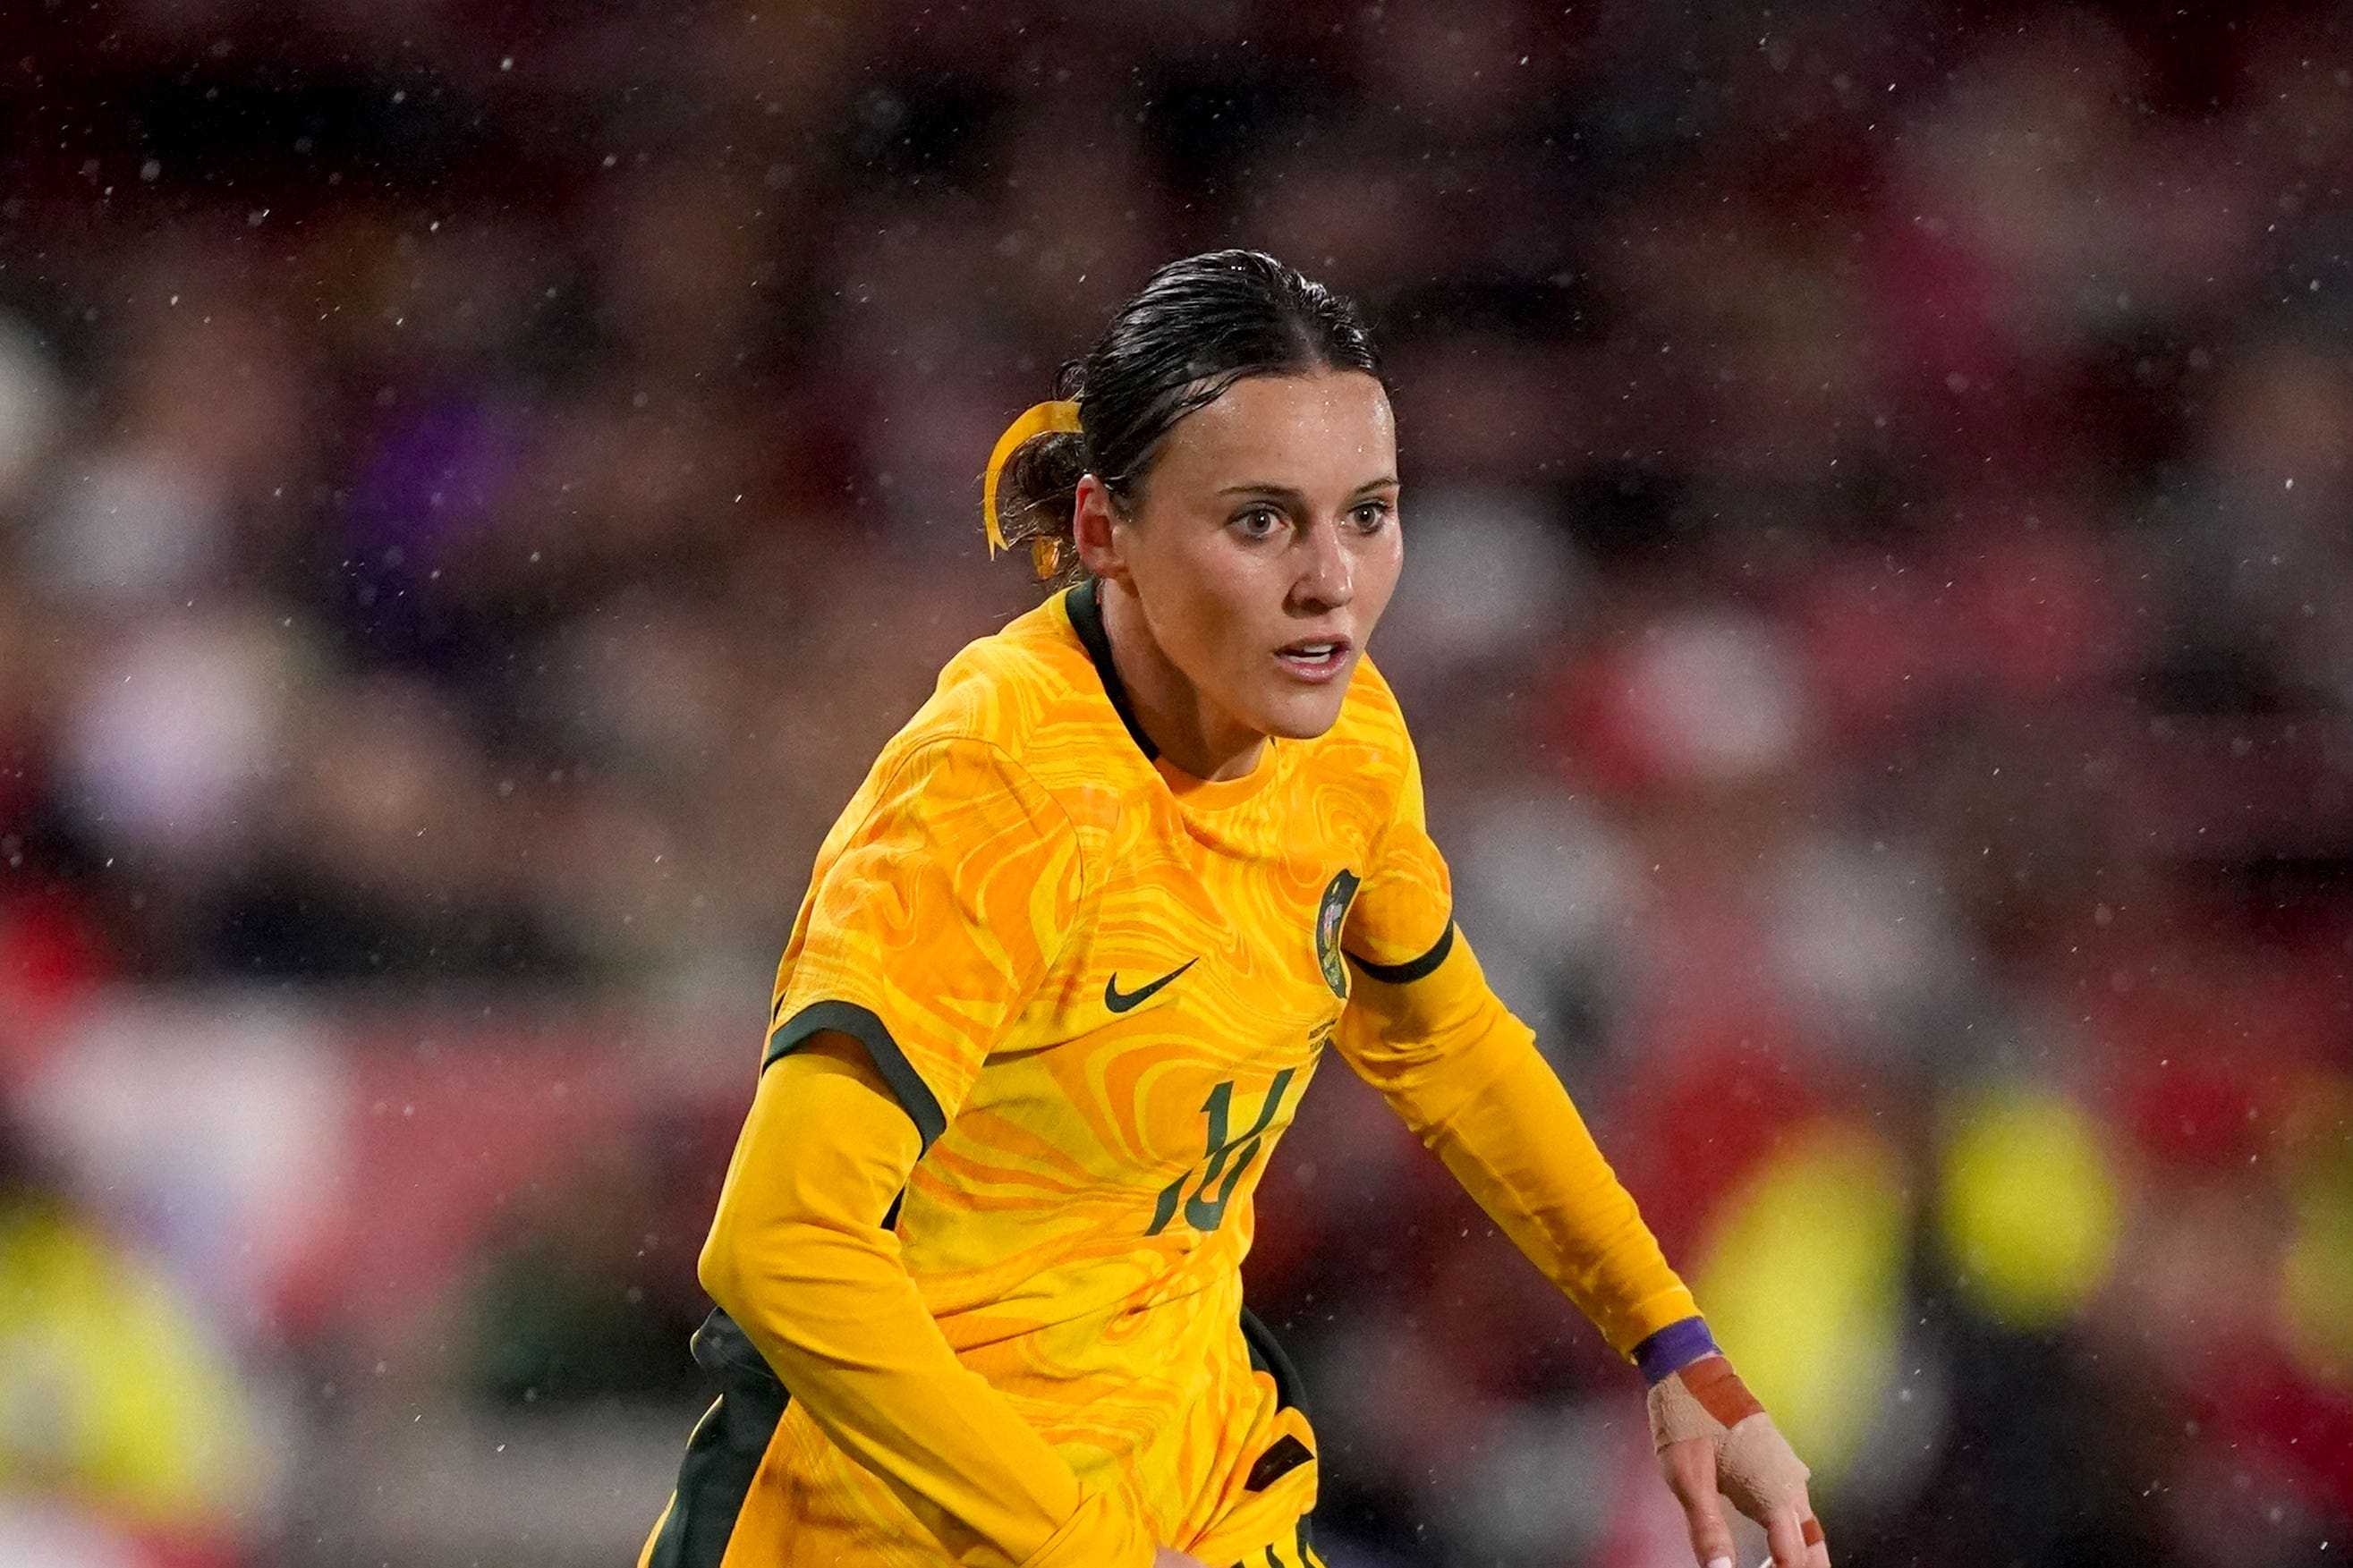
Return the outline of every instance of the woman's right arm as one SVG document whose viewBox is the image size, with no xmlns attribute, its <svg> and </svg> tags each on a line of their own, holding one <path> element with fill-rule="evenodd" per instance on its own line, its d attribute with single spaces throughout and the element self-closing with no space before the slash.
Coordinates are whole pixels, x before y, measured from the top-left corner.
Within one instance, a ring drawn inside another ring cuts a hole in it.
<svg viewBox="0 0 2353 1568">
<path fill-rule="evenodd" d="M 1118 1496 L 1085 1492 L 1069 1466 L 984 1379 L 961 1365 L 902 1264 L 896 1237 L 880 1223 L 921 1152 L 918 1131 L 857 1040 L 825 1032 L 767 1066 L 733 1159 L 699 1271 L 705 1289 L 739 1325 L 807 1414 L 837 1446 L 884 1481 L 955 1555 L 968 1562 L 1043 1568 L 1147 1568 L 1155 1547 Z"/>
</svg>

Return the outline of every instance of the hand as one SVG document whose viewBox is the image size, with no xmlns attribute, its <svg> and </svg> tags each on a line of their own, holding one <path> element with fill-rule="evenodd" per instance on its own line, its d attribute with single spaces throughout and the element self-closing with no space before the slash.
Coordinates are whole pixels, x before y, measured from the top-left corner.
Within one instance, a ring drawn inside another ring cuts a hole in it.
<svg viewBox="0 0 2353 1568">
<path fill-rule="evenodd" d="M 1157 1550 L 1152 1568 L 1206 1568 L 1195 1559 L 1172 1548 L 1163 1546 Z"/>
<path fill-rule="evenodd" d="M 1650 1403 L 1651 1426 L 1664 1479 L 1686 1513 L 1692 1545 L 1702 1568 L 1735 1568 L 1733 1540 L 1719 1502 L 1719 1492 L 1767 1530 L 1773 1568 L 1830 1568 L 1826 1542 L 1805 1489 L 1809 1472 L 1724 1358 L 1712 1355 L 1685 1368 L 1652 1387 Z"/>
</svg>

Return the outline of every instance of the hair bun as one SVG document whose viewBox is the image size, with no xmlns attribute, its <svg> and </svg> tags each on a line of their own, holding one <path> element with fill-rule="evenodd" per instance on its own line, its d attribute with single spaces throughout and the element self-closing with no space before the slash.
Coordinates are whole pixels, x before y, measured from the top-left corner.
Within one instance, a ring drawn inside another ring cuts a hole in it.
<svg viewBox="0 0 2353 1568">
<path fill-rule="evenodd" d="M 1041 583 L 1076 575 L 1077 555 L 1073 532 L 1077 486 L 1088 468 L 1085 437 L 1079 430 L 1050 428 L 1028 435 L 1010 449 L 991 495 L 993 545 L 1028 544 L 1033 568 Z"/>
</svg>

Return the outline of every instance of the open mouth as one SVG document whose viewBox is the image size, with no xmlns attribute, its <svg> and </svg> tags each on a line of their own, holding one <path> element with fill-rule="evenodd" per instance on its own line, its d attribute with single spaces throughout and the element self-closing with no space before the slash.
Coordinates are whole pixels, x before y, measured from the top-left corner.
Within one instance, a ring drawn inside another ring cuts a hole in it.
<svg viewBox="0 0 2353 1568">
<path fill-rule="evenodd" d="M 1277 660 L 1291 673 L 1303 679 L 1318 681 L 1331 679 L 1344 668 L 1353 645 L 1346 637 L 1296 640 L 1276 650 Z"/>
</svg>

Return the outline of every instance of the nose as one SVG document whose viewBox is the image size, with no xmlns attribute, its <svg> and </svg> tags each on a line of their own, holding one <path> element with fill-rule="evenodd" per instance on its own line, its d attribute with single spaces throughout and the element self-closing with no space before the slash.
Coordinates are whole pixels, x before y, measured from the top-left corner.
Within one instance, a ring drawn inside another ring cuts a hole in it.
<svg viewBox="0 0 2353 1568">
<path fill-rule="evenodd" d="M 1338 522 L 1324 518 L 1302 532 L 1296 551 L 1299 571 L 1291 595 L 1291 608 L 1304 614 L 1345 606 L 1354 597 L 1354 561 L 1342 538 Z"/>
</svg>

